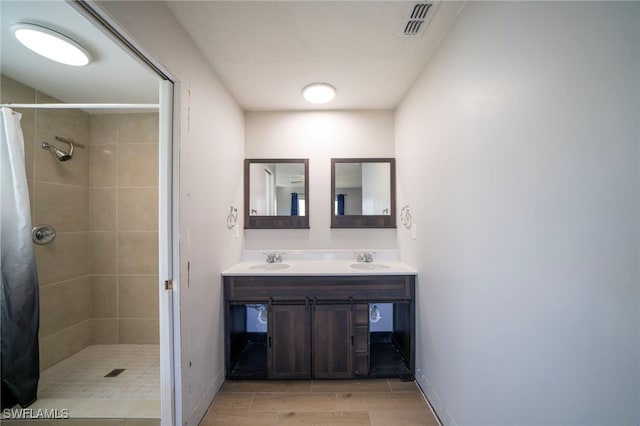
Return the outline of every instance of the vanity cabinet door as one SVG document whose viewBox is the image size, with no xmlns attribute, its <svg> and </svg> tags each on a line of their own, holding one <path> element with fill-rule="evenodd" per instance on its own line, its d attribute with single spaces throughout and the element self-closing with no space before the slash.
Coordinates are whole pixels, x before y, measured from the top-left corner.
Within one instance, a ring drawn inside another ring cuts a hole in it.
<svg viewBox="0 0 640 426">
<path fill-rule="evenodd" d="M 353 377 L 353 346 L 354 340 L 352 314 L 352 306 L 348 304 L 324 305 L 314 305 L 313 324 L 313 342 L 314 378 L 348 378 Z"/>
<path fill-rule="evenodd" d="M 311 378 L 310 323 L 309 305 L 272 305 L 269 310 L 268 321 L 267 346 L 267 378 Z"/>
</svg>

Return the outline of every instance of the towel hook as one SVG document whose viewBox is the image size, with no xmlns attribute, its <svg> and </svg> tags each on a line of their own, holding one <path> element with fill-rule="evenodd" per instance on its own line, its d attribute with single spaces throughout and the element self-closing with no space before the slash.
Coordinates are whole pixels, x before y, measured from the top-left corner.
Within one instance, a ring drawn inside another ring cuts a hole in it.
<svg viewBox="0 0 640 426">
<path fill-rule="evenodd" d="M 403 225 L 408 229 L 410 229 L 412 225 L 412 217 L 410 211 L 410 205 L 406 205 L 402 207 L 400 215 L 400 220 Z"/>
<path fill-rule="evenodd" d="M 230 208 L 230 212 L 227 218 L 227 227 L 228 229 L 232 229 L 237 224 L 238 214 L 238 209 L 235 207 L 231 206 Z"/>
</svg>

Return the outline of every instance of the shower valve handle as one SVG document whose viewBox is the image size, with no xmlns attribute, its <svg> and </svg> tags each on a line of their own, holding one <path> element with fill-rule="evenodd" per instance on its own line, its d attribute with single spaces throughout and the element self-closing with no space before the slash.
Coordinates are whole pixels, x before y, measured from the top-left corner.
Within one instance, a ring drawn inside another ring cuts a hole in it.
<svg viewBox="0 0 640 426">
<path fill-rule="evenodd" d="M 56 232 L 55 228 L 51 225 L 45 224 L 41 224 L 33 227 L 32 232 L 32 236 L 33 242 L 39 245 L 43 245 L 48 244 L 54 240 L 56 236 Z"/>
</svg>

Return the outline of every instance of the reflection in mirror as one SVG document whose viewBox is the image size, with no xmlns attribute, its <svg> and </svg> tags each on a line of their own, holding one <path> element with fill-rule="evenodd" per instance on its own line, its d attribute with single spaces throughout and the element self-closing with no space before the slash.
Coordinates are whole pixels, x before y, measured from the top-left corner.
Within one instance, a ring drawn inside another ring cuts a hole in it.
<svg viewBox="0 0 640 426">
<path fill-rule="evenodd" d="M 250 214 L 261 216 L 305 216 L 305 184 L 304 164 L 278 163 L 251 163 L 250 168 Z"/>
<path fill-rule="evenodd" d="M 308 159 L 246 159 L 245 164 L 245 228 L 264 228 L 268 229 L 285 228 L 308 228 L 308 213 L 306 208 L 309 199 L 308 194 Z"/>
<path fill-rule="evenodd" d="M 336 228 L 379 227 L 395 227 L 395 160 L 391 158 L 382 158 L 378 159 L 332 159 L 332 227 Z"/>
<path fill-rule="evenodd" d="M 334 214 L 339 215 L 389 215 L 391 198 L 390 181 L 390 164 L 386 162 L 356 162 L 352 163 L 335 163 L 335 186 L 336 198 L 334 202 Z"/>
</svg>

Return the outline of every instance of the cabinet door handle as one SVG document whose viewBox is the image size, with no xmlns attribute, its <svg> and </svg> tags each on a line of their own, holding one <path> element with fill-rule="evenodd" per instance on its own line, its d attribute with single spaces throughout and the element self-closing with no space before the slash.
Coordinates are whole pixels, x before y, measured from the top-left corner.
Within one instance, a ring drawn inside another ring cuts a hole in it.
<svg viewBox="0 0 640 426">
<path fill-rule="evenodd" d="M 270 335 L 268 338 L 268 347 L 271 348 L 272 346 L 272 338 Z"/>
<path fill-rule="evenodd" d="M 355 336 L 351 335 L 351 346 L 354 346 L 354 337 Z"/>
</svg>

